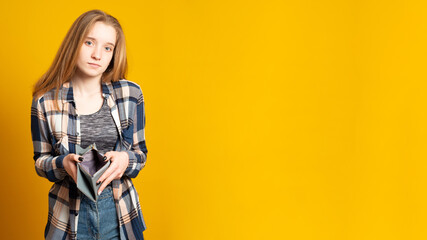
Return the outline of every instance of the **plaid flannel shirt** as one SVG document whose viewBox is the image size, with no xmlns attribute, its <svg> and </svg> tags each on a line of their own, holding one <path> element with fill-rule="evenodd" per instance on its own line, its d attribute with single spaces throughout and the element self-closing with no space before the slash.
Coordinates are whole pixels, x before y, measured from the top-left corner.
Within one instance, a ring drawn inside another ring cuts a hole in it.
<svg viewBox="0 0 427 240">
<path fill-rule="evenodd" d="M 49 204 L 48 219 L 45 231 L 45 239 L 76 239 L 81 193 L 77 188 L 75 183 L 65 170 L 63 166 L 63 158 L 70 153 L 75 153 L 75 147 L 81 143 L 80 128 L 80 118 L 76 111 L 71 82 L 65 82 L 59 90 L 58 102 L 60 110 L 54 110 L 54 98 L 55 90 L 51 90 L 38 98 L 33 98 L 31 110 L 31 129 L 34 152 L 35 168 L 38 175 L 45 178 L 54 183 L 49 192 Z M 136 177 L 141 169 L 145 166 L 147 151 L 145 140 L 145 120 L 144 99 L 140 86 L 130 81 L 123 79 L 116 82 L 102 83 L 102 95 L 106 99 L 119 134 L 114 151 L 126 151 L 129 156 L 129 164 L 122 178 L 113 180 L 112 184 L 117 213 L 119 218 L 120 232 L 120 239 L 142 239 L 142 233 L 146 228 L 141 209 L 138 194 L 131 179 Z"/>
</svg>

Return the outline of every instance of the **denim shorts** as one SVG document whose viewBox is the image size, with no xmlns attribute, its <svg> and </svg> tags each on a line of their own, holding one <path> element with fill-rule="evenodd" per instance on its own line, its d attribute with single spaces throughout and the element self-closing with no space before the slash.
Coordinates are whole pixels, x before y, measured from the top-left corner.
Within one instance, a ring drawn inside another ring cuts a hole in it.
<svg viewBox="0 0 427 240">
<path fill-rule="evenodd" d="M 81 201 L 80 206 L 78 223 L 77 230 L 77 240 L 109 239 L 120 240 L 119 231 L 119 221 L 117 215 L 116 208 L 113 196 L 113 193 L 111 185 L 108 185 L 98 197 L 98 200 L 95 202 L 88 198 L 83 194 L 81 194 Z"/>
</svg>

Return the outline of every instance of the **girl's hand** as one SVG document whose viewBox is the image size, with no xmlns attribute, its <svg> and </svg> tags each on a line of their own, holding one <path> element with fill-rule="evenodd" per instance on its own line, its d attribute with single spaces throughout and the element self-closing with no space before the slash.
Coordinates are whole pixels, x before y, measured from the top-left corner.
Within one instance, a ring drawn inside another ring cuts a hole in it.
<svg viewBox="0 0 427 240">
<path fill-rule="evenodd" d="M 64 168 L 69 175 L 71 176 L 75 183 L 77 183 L 77 167 L 76 163 L 79 162 L 80 162 L 84 159 L 79 155 L 78 155 L 71 153 L 72 154 L 68 154 L 63 160 L 63 164 Z"/>
<path fill-rule="evenodd" d="M 129 163 L 129 155 L 125 152 L 110 151 L 111 152 L 104 153 L 105 161 L 111 160 L 111 163 L 109 167 L 99 179 L 97 183 L 103 182 L 99 189 L 98 194 L 99 195 L 110 182 L 115 179 L 120 179 L 123 175 Z"/>
</svg>

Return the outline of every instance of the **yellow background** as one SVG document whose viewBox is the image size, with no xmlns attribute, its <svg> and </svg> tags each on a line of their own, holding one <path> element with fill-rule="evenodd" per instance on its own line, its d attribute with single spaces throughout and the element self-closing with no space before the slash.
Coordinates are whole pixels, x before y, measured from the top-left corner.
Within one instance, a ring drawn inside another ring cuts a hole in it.
<svg viewBox="0 0 427 240">
<path fill-rule="evenodd" d="M 127 41 L 129 66 L 128 79 L 141 85 L 145 97 L 146 115 L 147 164 L 134 181 L 140 195 L 144 217 L 148 228 L 143 235 L 150 240 L 319 239 L 388 239 L 427 239 L 427 113 L 426 109 L 427 5 L 426 1 L 318 1 L 314 0 L 296 1 L 190 1 L 41 1 L 15 2 L 2 0 L 0 7 L 0 60 L 1 84 L 0 91 L 1 231 L 3 239 L 42 239 L 48 211 L 48 191 L 52 183 L 36 175 L 32 153 L 30 126 L 31 89 L 33 84 L 49 67 L 63 38 L 74 20 L 86 10 L 101 9 L 115 16 L 122 24 Z"/>
</svg>

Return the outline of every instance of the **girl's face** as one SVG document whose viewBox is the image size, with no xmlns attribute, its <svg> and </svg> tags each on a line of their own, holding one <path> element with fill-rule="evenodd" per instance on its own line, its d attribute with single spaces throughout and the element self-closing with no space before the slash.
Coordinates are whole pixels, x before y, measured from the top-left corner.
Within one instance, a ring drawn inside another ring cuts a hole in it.
<svg viewBox="0 0 427 240">
<path fill-rule="evenodd" d="M 96 22 L 92 27 L 84 40 L 82 45 L 80 48 L 79 55 L 77 61 L 77 67 L 78 75 L 83 78 L 91 78 L 101 76 L 107 68 L 113 56 L 114 49 L 116 42 L 116 33 L 115 29 L 111 26 L 107 25 L 102 22 Z"/>
</svg>

